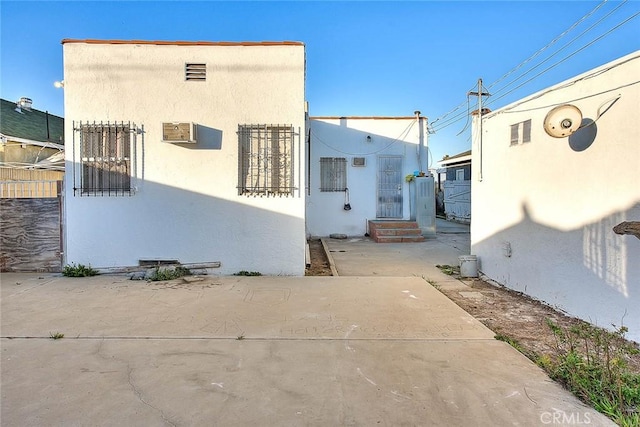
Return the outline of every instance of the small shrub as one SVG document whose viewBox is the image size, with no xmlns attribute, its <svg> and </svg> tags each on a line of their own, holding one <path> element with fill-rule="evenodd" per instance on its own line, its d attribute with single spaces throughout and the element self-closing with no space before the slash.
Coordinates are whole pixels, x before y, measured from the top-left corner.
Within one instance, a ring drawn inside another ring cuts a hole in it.
<svg viewBox="0 0 640 427">
<path fill-rule="evenodd" d="M 76 265 L 74 264 L 64 266 L 62 273 L 64 277 L 86 277 L 98 275 L 98 271 L 88 266 L 81 264 Z"/>
<path fill-rule="evenodd" d="M 50 338 L 54 340 L 62 339 L 64 336 L 64 334 L 59 332 L 53 333 L 50 332 Z"/>
<path fill-rule="evenodd" d="M 460 267 L 458 266 L 444 265 L 436 265 L 436 267 L 440 269 L 443 273 L 451 276 L 460 274 Z"/>
<path fill-rule="evenodd" d="M 544 368 L 553 379 L 558 381 L 582 400 L 609 417 L 620 426 L 637 426 L 640 419 L 640 375 L 631 371 L 628 366 L 628 359 L 639 352 L 637 346 L 625 340 L 624 335 L 629 330 L 625 327 L 620 327 L 611 332 L 586 323 L 579 323 L 569 328 L 562 328 L 547 318 L 547 323 L 555 338 L 554 356 L 538 360 L 538 364 Z"/>
<path fill-rule="evenodd" d="M 182 277 L 191 275 L 191 271 L 187 268 L 180 266 L 178 266 L 172 269 L 156 267 L 152 274 L 148 278 L 149 281 L 166 281 L 176 279 Z"/>
<path fill-rule="evenodd" d="M 240 272 L 233 274 L 236 276 L 261 276 L 263 275 L 259 272 L 252 271 L 252 272 L 247 271 L 243 270 L 244 271 L 238 271 Z"/>
</svg>

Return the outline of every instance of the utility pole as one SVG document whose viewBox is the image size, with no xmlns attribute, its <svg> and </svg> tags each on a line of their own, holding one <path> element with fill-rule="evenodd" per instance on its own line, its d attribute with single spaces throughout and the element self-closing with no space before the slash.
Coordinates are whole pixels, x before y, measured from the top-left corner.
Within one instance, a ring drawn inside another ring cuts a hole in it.
<svg viewBox="0 0 640 427">
<path fill-rule="evenodd" d="M 482 119 L 483 109 L 482 104 L 483 96 L 490 96 L 489 92 L 483 92 L 483 87 L 482 78 L 478 78 L 478 91 L 476 92 L 471 91 L 467 94 L 473 96 L 478 96 L 478 109 L 479 131 L 479 180 L 481 183 L 483 179 L 482 166 L 482 142 L 483 138 L 482 129 Z"/>
</svg>

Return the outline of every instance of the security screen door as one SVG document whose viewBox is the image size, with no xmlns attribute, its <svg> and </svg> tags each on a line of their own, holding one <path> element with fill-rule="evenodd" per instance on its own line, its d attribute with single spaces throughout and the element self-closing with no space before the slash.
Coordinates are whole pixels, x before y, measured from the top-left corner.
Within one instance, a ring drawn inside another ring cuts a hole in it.
<svg viewBox="0 0 640 427">
<path fill-rule="evenodd" d="M 378 156 L 377 193 L 377 218 L 402 218 L 403 212 L 402 165 L 402 156 Z"/>
</svg>

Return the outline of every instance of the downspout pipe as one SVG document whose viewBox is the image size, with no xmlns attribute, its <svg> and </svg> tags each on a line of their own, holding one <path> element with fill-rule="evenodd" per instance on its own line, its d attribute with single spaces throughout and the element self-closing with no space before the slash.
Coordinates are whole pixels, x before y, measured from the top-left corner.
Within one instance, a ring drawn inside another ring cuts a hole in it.
<svg viewBox="0 0 640 427">
<path fill-rule="evenodd" d="M 420 174 L 425 173 L 423 174 L 428 175 L 425 166 L 425 161 L 424 132 L 423 121 L 420 116 L 421 112 L 419 111 L 415 111 L 416 120 L 418 125 L 419 140 L 418 151 L 418 167 Z M 426 164 L 428 165 L 428 160 Z"/>
</svg>

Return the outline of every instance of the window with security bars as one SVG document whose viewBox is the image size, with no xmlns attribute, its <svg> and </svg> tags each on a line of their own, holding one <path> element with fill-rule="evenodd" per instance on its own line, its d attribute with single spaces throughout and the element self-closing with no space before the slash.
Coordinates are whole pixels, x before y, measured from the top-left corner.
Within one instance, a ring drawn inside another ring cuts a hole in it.
<svg viewBox="0 0 640 427">
<path fill-rule="evenodd" d="M 295 139 L 297 135 L 291 125 L 248 125 L 238 125 L 239 155 L 239 176 L 238 193 L 242 195 L 265 196 L 288 196 L 293 195 L 294 185 L 294 171 L 293 156 Z"/>
<path fill-rule="evenodd" d="M 91 123 L 81 124 L 76 130 L 80 134 L 79 167 L 79 187 L 74 173 L 74 193 L 79 191 L 80 195 L 108 196 L 131 195 L 132 140 L 135 145 L 136 126 L 129 123 Z"/>
<path fill-rule="evenodd" d="M 346 175 L 346 158 L 332 158 L 322 157 L 320 160 L 320 172 L 321 176 L 320 183 L 320 192 L 342 192 L 347 188 Z"/>
</svg>

